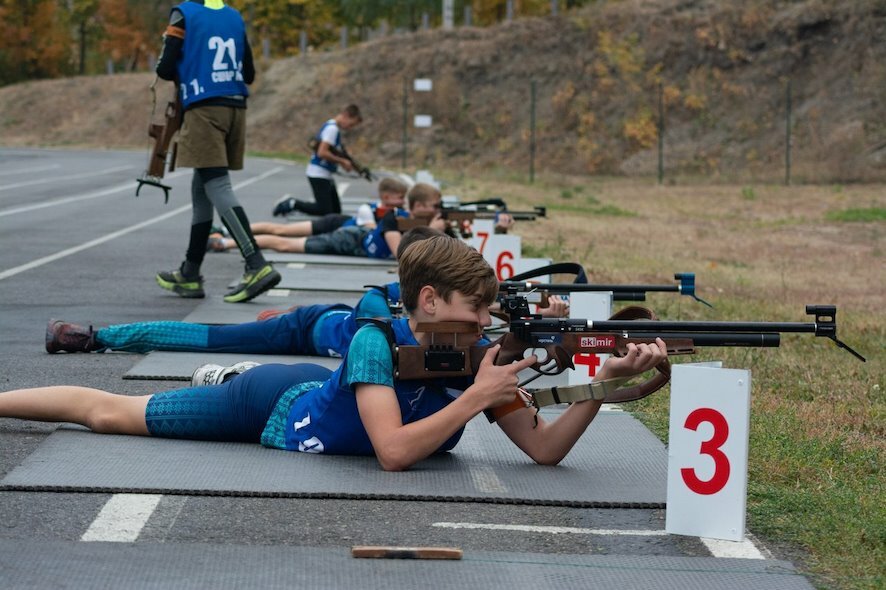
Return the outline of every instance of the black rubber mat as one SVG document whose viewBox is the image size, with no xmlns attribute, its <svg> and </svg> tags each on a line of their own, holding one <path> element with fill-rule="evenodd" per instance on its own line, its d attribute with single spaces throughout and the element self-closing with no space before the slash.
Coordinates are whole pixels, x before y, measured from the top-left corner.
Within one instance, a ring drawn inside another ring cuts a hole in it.
<svg viewBox="0 0 886 590">
<path fill-rule="evenodd" d="M 267 261 L 277 263 L 297 262 L 315 265 L 335 265 L 363 267 L 374 267 L 378 266 L 387 267 L 396 267 L 396 261 L 389 259 L 382 259 L 351 256 L 346 256 L 319 254 L 291 253 L 284 253 L 267 250 L 261 251 Z"/>
<path fill-rule="evenodd" d="M 381 285 L 399 280 L 394 267 L 353 267 L 322 265 L 310 265 L 299 263 L 292 263 L 295 269 L 279 263 L 274 268 L 281 274 L 282 279 L 275 288 L 308 291 L 365 292 L 365 285 Z"/>
<path fill-rule="evenodd" d="M 202 365 L 210 363 L 228 366 L 241 361 L 252 361 L 264 364 L 277 363 L 289 364 L 302 363 L 314 363 L 335 370 L 340 365 L 341 359 L 336 358 L 313 356 L 265 355 L 234 353 L 219 353 L 175 352 L 155 351 L 147 354 L 145 358 L 124 374 L 123 379 L 136 380 L 172 380 L 189 381 L 195 369 Z"/>
<path fill-rule="evenodd" d="M 460 590 L 482 588 L 582 590 L 589 588 L 672 590 L 810 590 L 814 587 L 787 562 L 770 560 L 724 559 L 697 557 L 614 556 L 466 551 L 461 560 L 446 561 L 389 559 L 357 559 L 350 556 L 350 549 L 290 546 L 245 546 L 232 544 L 114 543 L 0 539 L 0 587 L 11 590 L 31 590 L 35 588 L 110 588 L 125 590 L 232 588 L 289 588 L 386 590 L 424 588 Z"/>
<path fill-rule="evenodd" d="M 355 307 L 363 293 L 330 291 L 313 291 L 274 289 L 271 294 L 263 295 L 247 303 L 231 304 L 225 303 L 220 295 L 208 298 L 195 308 L 189 315 L 184 318 L 184 322 L 220 325 L 225 324 L 237 324 L 255 321 L 259 312 L 269 309 L 288 309 L 296 305 L 307 305 L 341 303 Z"/>
<path fill-rule="evenodd" d="M 381 470 L 374 457 L 322 456 L 264 448 L 257 444 L 218 443 L 95 434 L 75 426 L 56 429 L 34 452 L 0 482 L 0 489 L 88 492 L 122 492 L 214 495 L 464 501 L 595 507 L 663 507 L 666 499 L 666 449 L 639 421 L 623 412 L 602 412 L 559 467 L 534 465 L 501 431 L 481 416 L 469 423 L 462 440 L 453 452 L 429 458 L 405 472 L 393 473 Z"/>
</svg>

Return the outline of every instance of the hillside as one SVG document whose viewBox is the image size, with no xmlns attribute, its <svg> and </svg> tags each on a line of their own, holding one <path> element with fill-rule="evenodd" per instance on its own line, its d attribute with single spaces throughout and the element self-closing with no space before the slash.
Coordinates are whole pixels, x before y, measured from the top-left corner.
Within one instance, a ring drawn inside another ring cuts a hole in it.
<svg viewBox="0 0 886 590">
<path fill-rule="evenodd" d="M 500 166 L 525 172 L 529 166 L 530 81 L 537 83 L 537 170 L 546 172 L 645 175 L 656 174 L 659 86 L 665 111 L 664 162 L 668 174 L 718 176 L 727 179 L 780 179 L 784 177 L 786 86 L 790 79 L 793 140 L 792 163 L 794 179 L 820 182 L 886 179 L 886 107 L 880 98 L 886 90 L 886 46 L 876 42 L 886 34 L 886 3 L 878 0 L 766 2 L 755 0 L 633 0 L 592 6 L 557 17 L 518 20 L 489 29 L 434 30 L 383 38 L 349 48 L 262 63 L 250 104 L 250 150 L 300 152 L 319 123 L 346 103 L 357 102 L 366 113 L 366 123 L 349 138 L 352 151 L 375 166 L 401 163 L 404 81 L 426 76 L 435 82 L 432 93 L 408 93 L 409 113 L 431 114 L 435 124 L 432 129 L 409 129 L 409 166 L 483 167 Z M 145 148 L 152 74 L 133 74 L 33 82 L 0 88 L 0 143 L 7 145 L 78 145 Z"/>
</svg>

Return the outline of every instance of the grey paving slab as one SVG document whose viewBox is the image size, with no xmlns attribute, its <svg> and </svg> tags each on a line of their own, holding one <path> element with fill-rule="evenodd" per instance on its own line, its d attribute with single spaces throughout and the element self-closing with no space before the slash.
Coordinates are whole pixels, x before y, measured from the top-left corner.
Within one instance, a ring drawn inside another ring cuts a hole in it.
<svg viewBox="0 0 886 590">
<path fill-rule="evenodd" d="M 155 351 L 146 355 L 144 359 L 131 368 L 124 374 L 123 379 L 134 380 L 164 380 L 189 381 L 195 369 L 202 365 L 211 363 L 228 366 L 241 361 L 250 361 L 264 364 L 279 363 L 287 364 L 304 363 L 314 363 L 335 370 L 340 364 L 340 359 L 327 357 L 287 355 L 269 355 L 209 352 L 204 353 Z"/>
<path fill-rule="evenodd" d="M 394 588 L 424 588 L 462 590 L 466 588 L 555 589 L 619 588 L 667 590 L 811 590 L 812 586 L 787 561 L 724 559 L 696 557 L 647 557 L 466 551 L 461 560 L 353 559 L 349 547 L 273 546 L 245 546 L 233 544 L 130 543 L 72 542 L 28 540 L 0 540 L 0 586 L 12 590 L 40 588 L 115 588 L 119 589 L 290 588 L 390 590 Z M 298 537 L 310 536 L 310 531 L 297 531 Z"/>
<path fill-rule="evenodd" d="M 363 267 L 396 267 L 396 261 L 391 259 L 383 259 L 362 257 L 321 254 L 291 253 L 286 253 L 271 251 L 263 251 L 263 255 L 268 261 L 276 263 L 293 262 L 297 262 L 314 265 L 337 265 Z"/>
<path fill-rule="evenodd" d="M 393 473 L 381 470 L 374 457 L 321 455 L 269 449 L 256 444 L 223 443 L 95 434 L 77 427 L 60 427 L 0 482 L 0 489 L 131 493 L 162 493 L 331 498 L 356 498 L 484 502 L 591 507 L 663 507 L 666 497 L 666 449 L 639 421 L 622 412 L 603 412 L 558 467 L 540 466 L 533 463 L 494 425 L 481 416 L 469 423 L 455 451 L 429 458 L 405 472 Z M 555 415 L 560 410 L 549 410 L 546 415 Z"/>
<path fill-rule="evenodd" d="M 209 297 L 189 314 L 184 318 L 185 322 L 217 325 L 230 324 L 238 324 L 256 321 L 257 315 L 262 311 L 270 309 L 288 309 L 296 305 L 307 305 L 341 303 L 354 307 L 362 297 L 362 293 L 352 292 L 326 291 L 311 291 L 280 289 L 275 289 L 270 292 L 247 303 L 231 304 L 224 302 L 221 295 Z"/>
<path fill-rule="evenodd" d="M 372 267 L 349 267 L 325 265 L 307 265 L 303 263 L 294 262 L 283 264 L 276 264 L 275 267 L 282 277 L 276 288 L 281 289 L 295 289 L 305 291 L 314 291 L 365 292 L 365 285 L 381 285 L 399 280 L 396 272 L 390 272 L 394 268 Z"/>
</svg>

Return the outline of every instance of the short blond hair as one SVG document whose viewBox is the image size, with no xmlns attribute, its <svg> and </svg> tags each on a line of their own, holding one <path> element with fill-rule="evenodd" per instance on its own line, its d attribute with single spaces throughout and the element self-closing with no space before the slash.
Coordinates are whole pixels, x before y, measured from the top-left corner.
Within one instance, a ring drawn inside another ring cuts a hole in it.
<svg viewBox="0 0 886 590">
<path fill-rule="evenodd" d="M 443 235 L 439 235 L 415 242 L 403 251 L 399 260 L 399 272 L 401 297 L 405 310 L 411 313 L 417 308 L 419 293 L 424 286 L 432 286 L 444 301 L 449 302 L 453 292 L 457 291 L 465 296 L 479 294 L 486 304 L 494 303 L 499 291 L 499 284 L 494 272 L 479 252 L 462 241 Z"/>
<path fill-rule="evenodd" d="M 408 207 L 411 210 L 416 203 L 427 203 L 441 199 L 442 195 L 440 191 L 431 185 L 424 183 L 417 183 L 408 191 L 407 196 Z"/>
<path fill-rule="evenodd" d="M 409 188 L 401 181 L 391 177 L 385 177 L 378 183 L 378 190 L 379 194 L 383 193 L 405 195 Z"/>
</svg>

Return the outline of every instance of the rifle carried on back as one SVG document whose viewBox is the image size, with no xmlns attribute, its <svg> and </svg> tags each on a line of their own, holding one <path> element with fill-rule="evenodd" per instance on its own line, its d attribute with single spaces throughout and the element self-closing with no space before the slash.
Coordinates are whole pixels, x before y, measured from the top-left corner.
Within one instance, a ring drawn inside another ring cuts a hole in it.
<svg viewBox="0 0 886 590">
<path fill-rule="evenodd" d="M 139 192 L 144 184 L 160 188 L 164 191 L 165 203 L 168 203 L 170 186 L 162 183 L 168 159 L 169 165 L 169 172 L 175 171 L 177 144 L 173 145 L 171 155 L 169 149 L 173 138 L 181 126 L 183 112 L 179 93 L 176 87 L 175 99 L 167 103 L 164 115 L 164 124 L 157 124 L 153 123 L 153 112 L 156 105 L 156 94 L 155 87 L 157 79 L 150 86 L 153 101 L 151 117 L 152 121 L 149 125 L 148 136 L 154 139 L 154 143 L 146 171 L 137 180 L 138 184 L 135 195 L 139 197 Z"/>
<path fill-rule="evenodd" d="M 355 172 L 369 182 L 373 182 L 378 179 L 370 170 L 369 168 L 359 163 L 346 149 L 344 145 L 337 147 L 330 145 L 329 149 L 332 154 L 338 157 L 348 160 L 352 165 Z M 320 141 L 315 135 L 308 140 L 308 147 L 315 156 L 320 145 Z"/>
<path fill-rule="evenodd" d="M 863 362 L 865 358 L 836 337 L 836 305 L 806 305 L 806 313 L 814 316 L 815 322 L 798 323 L 760 322 L 658 321 L 648 309 L 631 307 L 619 311 L 610 320 L 598 321 L 579 319 L 543 319 L 532 317 L 513 319 L 509 325 L 510 331 L 488 346 L 461 345 L 459 339 L 472 341 L 479 332 L 479 325 L 469 322 L 419 323 L 415 331 L 430 334 L 431 345 L 398 345 L 393 347 L 396 378 L 405 380 L 476 375 L 488 347 L 495 344 L 501 345 L 495 364 L 504 365 L 524 358 L 527 352 L 538 352 L 539 359 L 531 368 L 537 375 L 523 382 L 521 386 L 542 375 L 555 375 L 574 368 L 573 357 L 579 354 L 611 354 L 622 357 L 628 350 L 628 344 L 654 343 L 656 338 L 663 339 L 669 356 L 695 354 L 697 347 L 779 347 L 781 333 L 808 333 L 828 338 Z M 536 407 L 558 403 L 595 399 L 613 403 L 638 400 L 658 390 L 670 380 L 670 364 L 666 358 L 656 369 L 658 374 L 642 384 L 621 389 L 624 379 L 536 391 L 532 393 Z"/>
</svg>

